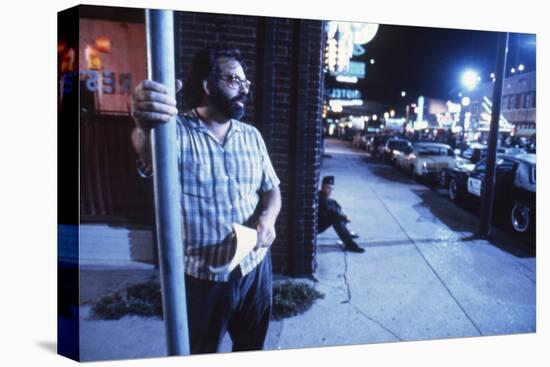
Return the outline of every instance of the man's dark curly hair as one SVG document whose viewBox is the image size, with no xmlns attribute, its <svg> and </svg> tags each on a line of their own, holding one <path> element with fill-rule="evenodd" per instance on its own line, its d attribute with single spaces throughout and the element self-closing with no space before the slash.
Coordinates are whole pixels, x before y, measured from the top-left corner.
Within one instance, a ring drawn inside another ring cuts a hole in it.
<svg viewBox="0 0 550 367">
<path fill-rule="evenodd" d="M 216 77 L 220 71 L 218 65 L 217 59 L 223 57 L 234 59 L 239 62 L 246 72 L 246 66 L 243 60 L 239 49 L 234 48 L 219 47 L 210 47 L 203 49 L 196 53 L 192 60 L 188 76 L 185 83 L 183 92 L 185 105 L 189 108 L 197 107 L 201 102 L 205 93 L 202 86 L 203 80 Z"/>
</svg>

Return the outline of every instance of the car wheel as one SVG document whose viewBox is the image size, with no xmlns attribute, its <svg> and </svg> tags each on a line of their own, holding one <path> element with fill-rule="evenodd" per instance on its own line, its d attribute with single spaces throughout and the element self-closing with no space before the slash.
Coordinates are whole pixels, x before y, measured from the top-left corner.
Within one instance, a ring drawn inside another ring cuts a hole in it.
<svg viewBox="0 0 550 367">
<path fill-rule="evenodd" d="M 451 178 L 449 181 L 449 185 L 448 194 L 449 198 L 453 201 L 457 201 L 458 199 L 458 190 L 457 183 L 455 178 Z"/>
<path fill-rule="evenodd" d="M 528 206 L 520 202 L 516 202 L 512 207 L 510 215 L 511 217 L 511 224 L 513 229 L 517 232 L 522 233 L 526 232 L 529 228 L 530 222 L 530 211 Z"/>
</svg>

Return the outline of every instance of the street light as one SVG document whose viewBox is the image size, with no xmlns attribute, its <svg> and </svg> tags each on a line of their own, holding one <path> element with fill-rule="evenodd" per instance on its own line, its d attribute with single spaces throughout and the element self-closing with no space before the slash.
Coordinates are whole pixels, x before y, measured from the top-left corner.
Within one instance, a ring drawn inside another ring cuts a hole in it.
<svg viewBox="0 0 550 367">
<path fill-rule="evenodd" d="M 462 80 L 462 84 L 466 89 L 471 90 L 475 89 L 481 78 L 480 77 L 478 73 L 472 70 L 466 70 L 462 75 L 461 82 Z"/>
<path fill-rule="evenodd" d="M 481 80 L 481 78 L 477 72 L 471 69 L 467 69 L 462 73 L 461 78 L 461 83 L 464 88 L 469 91 L 473 91 L 477 86 Z M 465 123 L 465 107 L 470 104 L 470 98 L 460 91 L 459 96 L 461 99 L 461 107 L 459 121 L 461 128 L 461 146 L 460 150 L 463 151 L 464 147 Z M 492 77 L 494 74 L 491 74 Z"/>
</svg>

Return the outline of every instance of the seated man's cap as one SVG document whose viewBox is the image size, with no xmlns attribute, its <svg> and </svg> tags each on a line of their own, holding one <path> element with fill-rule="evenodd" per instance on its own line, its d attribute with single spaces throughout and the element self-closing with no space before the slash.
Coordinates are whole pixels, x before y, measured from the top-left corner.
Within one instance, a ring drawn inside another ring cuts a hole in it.
<svg viewBox="0 0 550 367">
<path fill-rule="evenodd" d="M 325 185 L 325 184 L 334 185 L 334 176 L 325 176 L 322 181 L 322 184 Z"/>
</svg>

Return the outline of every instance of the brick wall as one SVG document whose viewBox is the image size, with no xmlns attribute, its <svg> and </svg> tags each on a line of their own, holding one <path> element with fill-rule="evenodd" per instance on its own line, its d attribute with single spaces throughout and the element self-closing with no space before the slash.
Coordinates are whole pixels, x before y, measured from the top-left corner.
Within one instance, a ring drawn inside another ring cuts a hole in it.
<svg viewBox="0 0 550 367">
<path fill-rule="evenodd" d="M 239 48 L 248 66 L 247 77 L 254 83 L 244 121 L 255 125 L 262 133 L 277 173 L 280 178 L 283 197 L 283 208 L 277 223 L 277 239 L 272 249 L 274 272 L 298 276 L 311 275 L 315 268 L 317 185 L 319 179 L 321 132 L 321 110 L 323 90 L 322 65 L 322 51 L 324 47 L 323 25 L 322 21 L 203 13 L 175 12 L 177 62 L 176 69 L 177 77 L 183 80 L 191 59 L 196 51 L 209 45 L 220 43 Z"/>
</svg>

